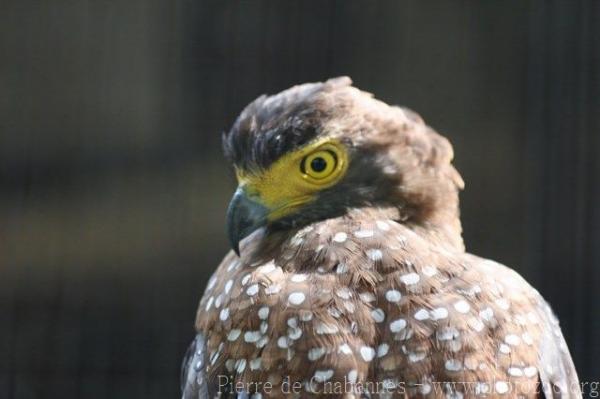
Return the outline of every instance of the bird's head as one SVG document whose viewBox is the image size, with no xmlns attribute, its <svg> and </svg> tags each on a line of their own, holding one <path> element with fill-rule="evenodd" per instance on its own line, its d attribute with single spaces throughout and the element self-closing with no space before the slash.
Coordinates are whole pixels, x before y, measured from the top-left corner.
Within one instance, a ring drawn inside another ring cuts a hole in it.
<svg viewBox="0 0 600 399">
<path fill-rule="evenodd" d="M 419 116 L 408 110 L 390 106 L 353 87 L 349 78 L 341 77 L 324 82 L 299 85 L 272 96 L 261 96 L 248 105 L 239 116 L 230 131 L 223 135 L 224 153 L 233 164 L 239 185 L 230 203 L 227 216 L 229 238 L 233 249 L 239 254 L 239 242 L 260 227 L 277 229 L 301 226 L 314 221 L 343 215 L 349 208 L 397 206 L 404 223 L 428 223 L 447 224 L 460 232 L 458 217 L 458 189 L 462 187 L 462 180 L 451 164 L 452 148 L 447 140 L 425 125 Z"/>
</svg>

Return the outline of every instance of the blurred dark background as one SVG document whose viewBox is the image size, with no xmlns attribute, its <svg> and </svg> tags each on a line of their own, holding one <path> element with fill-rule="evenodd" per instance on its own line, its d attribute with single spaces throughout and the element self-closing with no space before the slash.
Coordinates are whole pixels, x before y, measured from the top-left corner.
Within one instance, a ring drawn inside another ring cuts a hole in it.
<svg viewBox="0 0 600 399">
<path fill-rule="evenodd" d="M 234 186 L 233 174 L 221 155 L 220 136 L 244 105 L 261 93 L 273 93 L 297 83 L 350 74 L 357 86 L 390 103 L 410 106 L 455 144 L 456 164 L 467 184 L 462 199 L 464 233 L 469 250 L 512 266 L 541 291 L 558 313 L 582 380 L 600 381 L 600 113 L 600 2 L 384 1 L 169 1 L 147 0 L 100 1 L 0 1 L 0 398 L 178 398 L 180 361 L 193 333 L 195 309 L 207 279 L 227 249 L 224 225 L 224 211 Z"/>
</svg>

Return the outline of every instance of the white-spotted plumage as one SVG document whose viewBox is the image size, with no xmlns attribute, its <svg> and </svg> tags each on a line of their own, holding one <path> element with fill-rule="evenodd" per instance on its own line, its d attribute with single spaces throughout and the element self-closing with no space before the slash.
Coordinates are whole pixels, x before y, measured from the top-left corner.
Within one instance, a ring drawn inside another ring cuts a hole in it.
<svg viewBox="0 0 600 399">
<path fill-rule="evenodd" d="M 464 252 L 458 216 L 458 191 L 463 181 L 451 165 L 452 147 L 411 111 L 386 105 L 349 86 L 349 81 L 342 79 L 315 86 L 299 86 L 276 97 L 264 98 L 242 115 L 236 129 L 258 129 L 267 122 L 275 132 L 281 112 L 316 107 L 320 112 L 293 114 L 284 121 L 294 134 L 300 134 L 307 115 L 318 116 L 317 137 L 353 143 L 353 157 L 361 157 L 363 147 L 377 154 L 370 165 L 389 178 L 398 177 L 397 184 L 384 185 L 394 200 L 378 202 L 376 196 L 362 206 L 349 206 L 336 213 L 305 222 L 301 220 L 248 237 L 241 245 L 240 257 L 230 252 L 209 281 L 197 312 L 196 328 L 203 336 L 207 361 L 197 368 L 207 374 L 203 381 L 217 381 L 220 375 L 232 376 L 236 382 L 271 382 L 276 393 L 283 386 L 285 378 L 303 388 L 298 397 L 316 396 L 323 384 L 345 381 L 351 384 L 378 381 L 389 386 L 405 381 L 408 397 L 472 398 L 476 396 L 528 398 L 535 397 L 514 381 L 536 383 L 564 389 L 578 380 L 556 319 L 540 295 L 513 271 L 493 261 L 485 260 Z M 377 192 L 346 186 L 351 191 L 326 200 L 335 202 Z M 245 394 L 250 397 L 283 397 L 254 388 Z M 319 102 L 298 102 L 298 94 L 308 93 L 319 98 Z M 470 381 L 476 395 L 453 382 Z M 562 392 L 560 398 L 579 398 L 579 392 Z M 248 141 L 259 140 L 258 132 L 246 132 Z M 188 376 L 186 383 L 201 385 Z M 266 106 L 272 113 L 259 113 Z M 246 157 L 265 155 L 248 152 Z"/>
</svg>

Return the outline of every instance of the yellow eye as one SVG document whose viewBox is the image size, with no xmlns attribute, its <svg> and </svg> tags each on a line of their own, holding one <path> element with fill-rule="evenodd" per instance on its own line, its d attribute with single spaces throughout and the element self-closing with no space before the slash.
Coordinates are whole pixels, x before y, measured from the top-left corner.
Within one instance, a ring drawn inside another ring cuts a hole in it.
<svg viewBox="0 0 600 399">
<path fill-rule="evenodd" d="M 317 151 L 303 158 L 301 165 L 301 170 L 303 174 L 313 179 L 318 180 L 327 179 L 333 172 L 337 170 L 338 160 L 336 152 L 328 149 Z"/>
</svg>

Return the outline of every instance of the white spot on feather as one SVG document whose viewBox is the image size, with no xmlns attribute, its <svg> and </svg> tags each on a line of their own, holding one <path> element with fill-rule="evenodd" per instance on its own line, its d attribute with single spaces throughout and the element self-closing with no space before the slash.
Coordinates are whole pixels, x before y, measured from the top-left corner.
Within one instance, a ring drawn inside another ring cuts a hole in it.
<svg viewBox="0 0 600 399">
<path fill-rule="evenodd" d="M 529 333 L 526 332 L 522 334 L 522 339 L 525 344 L 529 345 L 533 345 L 534 342 L 533 339 Z"/>
<path fill-rule="evenodd" d="M 263 321 L 260 325 L 260 332 L 265 335 L 268 329 L 268 323 Z"/>
<path fill-rule="evenodd" d="M 220 315 L 220 320 L 223 321 L 227 320 L 229 316 L 229 308 L 225 308 L 221 310 Z"/>
<path fill-rule="evenodd" d="M 489 307 L 487 307 L 479 312 L 480 317 L 484 320 L 489 322 L 490 321 L 494 318 L 494 314 L 493 310 Z"/>
<path fill-rule="evenodd" d="M 354 234 L 357 238 L 365 238 L 372 237 L 374 234 L 375 233 L 371 230 L 357 230 L 359 231 L 355 231 Z"/>
<path fill-rule="evenodd" d="M 317 335 L 318 334 L 334 334 L 338 332 L 339 330 L 337 326 L 337 325 L 323 323 L 319 323 L 316 328 Z"/>
<path fill-rule="evenodd" d="M 225 285 L 224 290 L 225 294 L 228 294 L 230 291 L 233 285 L 233 280 L 229 279 Z"/>
<path fill-rule="evenodd" d="M 510 305 L 509 301 L 504 298 L 500 298 L 495 301 L 496 305 L 500 308 L 504 310 L 508 310 L 510 306 Z"/>
<path fill-rule="evenodd" d="M 417 284 L 420 280 L 420 276 L 416 273 L 409 273 L 400 277 L 400 279 L 404 284 L 409 285 Z"/>
<path fill-rule="evenodd" d="M 207 301 L 205 309 L 207 311 L 209 311 L 212 306 L 214 299 L 215 298 L 211 296 Z"/>
<path fill-rule="evenodd" d="M 429 319 L 430 315 L 428 311 L 425 309 L 419 309 L 414 315 L 415 319 L 421 321 Z"/>
<path fill-rule="evenodd" d="M 385 343 L 383 343 L 377 347 L 377 357 L 382 358 L 380 357 L 384 357 L 388 353 L 389 349 L 389 345 Z"/>
<path fill-rule="evenodd" d="M 312 320 L 313 316 L 313 313 L 310 311 L 301 311 L 300 314 L 300 319 L 303 321 L 308 321 Z"/>
<path fill-rule="evenodd" d="M 383 322 L 385 318 L 385 314 L 383 310 L 379 308 L 378 308 L 371 310 L 371 315 L 375 322 L 379 323 Z"/>
<path fill-rule="evenodd" d="M 283 349 L 288 348 L 289 345 L 287 337 L 283 336 L 280 336 L 277 341 L 277 345 L 278 347 Z"/>
<path fill-rule="evenodd" d="M 475 318 L 470 318 L 467 322 L 468 324 L 473 330 L 477 332 L 481 332 L 484 328 L 485 327 L 483 323 L 479 320 Z"/>
<path fill-rule="evenodd" d="M 310 361 L 314 361 L 319 359 L 320 358 L 326 353 L 326 349 L 321 347 L 316 347 L 318 348 L 313 348 L 308 351 L 308 358 Z"/>
<path fill-rule="evenodd" d="M 269 339 L 267 336 L 264 336 L 254 345 L 258 348 L 263 348 L 268 343 Z"/>
<path fill-rule="evenodd" d="M 513 334 L 509 334 L 505 336 L 505 342 L 510 345 L 512 346 L 516 346 L 520 344 L 521 340 L 517 335 Z"/>
<path fill-rule="evenodd" d="M 230 263 L 227 268 L 227 271 L 230 272 L 236 269 L 237 269 L 240 264 L 238 261 L 234 261 Z"/>
<path fill-rule="evenodd" d="M 326 369 L 328 370 L 319 370 L 315 371 L 314 377 L 313 377 L 316 382 L 324 382 L 329 380 L 334 375 L 334 371 L 330 369 Z"/>
<path fill-rule="evenodd" d="M 445 327 L 436 333 L 436 336 L 439 341 L 446 341 L 455 339 L 459 337 L 460 335 L 459 331 L 454 327 L 448 326 L 450 327 Z"/>
<path fill-rule="evenodd" d="M 519 377 L 523 376 L 523 371 L 521 368 L 515 367 L 509 367 L 507 371 L 509 375 L 510 375 L 514 377 Z"/>
<path fill-rule="evenodd" d="M 341 243 L 345 242 L 347 239 L 347 234 L 344 232 L 339 232 L 334 235 L 333 240 L 334 242 Z"/>
<path fill-rule="evenodd" d="M 304 293 L 300 292 L 294 292 L 289 295 L 288 300 L 292 305 L 298 305 L 302 304 L 305 300 L 306 298 Z"/>
<path fill-rule="evenodd" d="M 373 261 L 379 261 L 383 258 L 383 254 L 381 250 L 377 249 L 370 249 L 366 251 L 368 258 L 372 260 Z"/>
<path fill-rule="evenodd" d="M 241 359 L 237 361 L 236 362 L 236 367 L 237 373 L 242 374 L 245 369 L 247 361 L 245 359 Z"/>
<path fill-rule="evenodd" d="M 246 293 L 248 296 L 252 296 L 256 295 L 259 291 L 259 285 L 255 283 L 256 284 L 253 284 L 247 288 Z"/>
<path fill-rule="evenodd" d="M 209 281 L 206 288 L 207 291 L 213 289 L 215 285 L 217 280 L 216 276 L 213 276 Z"/>
<path fill-rule="evenodd" d="M 273 261 L 271 261 L 266 264 L 262 266 L 260 266 L 257 270 L 257 272 L 263 274 L 267 274 L 271 273 L 276 270 L 276 267 Z"/>
<path fill-rule="evenodd" d="M 507 393 L 509 390 L 509 385 L 504 381 L 496 381 L 495 383 L 495 387 L 496 393 L 503 394 Z"/>
<path fill-rule="evenodd" d="M 451 371 L 458 371 L 462 370 L 463 367 L 462 362 L 456 359 L 449 359 L 445 362 L 445 366 L 446 370 Z"/>
<path fill-rule="evenodd" d="M 253 370 L 260 370 L 261 368 L 261 366 L 262 358 L 255 358 L 257 359 L 252 359 L 249 364 L 250 364 L 250 369 Z"/>
<path fill-rule="evenodd" d="M 215 307 L 218 308 L 221 306 L 223 299 L 223 294 L 219 294 L 221 295 L 218 295 L 215 301 Z"/>
<path fill-rule="evenodd" d="M 465 301 L 463 300 L 459 300 L 454 304 L 454 308 L 460 313 L 468 313 L 470 309 L 470 305 Z"/>
<path fill-rule="evenodd" d="M 390 229 L 390 227 L 386 222 L 379 220 L 375 222 L 377 223 L 376 224 L 377 228 L 381 230 L 382 231 L 389 231 Z"/>
<path fill-rule="evenodd" d="M 349 370 L 347 377 L 348 377 L 348 381 L 352 384 L 356 383 L 358 377 L 358 373 L 356 369 L 355 371 L 354 369 L 350 371 Z"/>
<path fill-rule="evenodd" d="M 281 289 L 280 285 L 274 284 L 269 286 L 265 289 L 265 293 L 268 295 L 272 295 L 278 293 Z"/>
<path fill-rule="evenodd" d="M 291 277 L 291 281 L 294 282 L 299 283 L 305 281 L 307 278 L 307 274 L 295 274 Z"/>
<path fill-rule="evenodd" d="M 430 277 L 435 276 L 433 275 L 437 274 L 437 268 L 433 266 L 426 266 L 422 268 L 422 272 L 425 276 Z"/>
<path fill-rule="evenodd" d="M 370 292 L 364 292 L 360 294 L 359 295 L 360 299 L 364 302 L 368 303 L 372 302 L 376 300 L 376 298 L 374 294 Z"/>
<path fill-rule="evenodd" d="M 419 388 L 419 392 L 423 395 L 427 395 L 430 393 L 432 389 L 431 384 L 427 383 L 422 383 Z"/>
<path fill-rule="evenodd" d="M 391 332 L 398 332 L 402 330 L 406 327 L 407 323 L 405 319 L 400 318 L 390 323 L 390 328 Z"/>
<path fill-rule="evenodd" d="M 400 292 L 400 291 L 392 289 L 393 290 L 388 290 L 385 295 L 386 299 L 390 302 L 394 302 L 393 303 L 399 302 L 402 296 Z"/>
<path fill-rule="evenodd" d="M 258 311 L 258 315 L 261 320 L 265 320 L 268 318 L 270 310 L 268 306 L 262 306 Z"/>
<path fill-rule="evenodd" d="M 348 267 L 347 264 L 343 263 L 339 263 L 336 268 L 336 273 L 339 274 L 343 274 L 347 272 L 348 271 Z"/>
<path fill-rule="evenodd" d="M 412 352 L 408 353 L 408 358 L 411 363 L 416 363 L 421 361 L 426 358 L 427 354 L 427 353 L 422 351 L 420 352 Z"/>
<path fill-rule="evenodd" d="M 261 332 L 259 331 L 248 331 L 244 333 L 244 341 L 250 343 L 254 343 L 258 341 L 262 336 Z"/>
<path fill-rule="evenodd" d="M 370 362 L 374 358 L 375 354 L 375 350 L 371 347 L 367 346 L 362 346 L 360 349 L 360 353 L 362 357 L 366 362 Z"/>
<path fill-rule="evenodd" d="M 241 330 L 237 329 L 232 329 L 228 334 L 227 338 L 229 341 L 233 341 L 237 340 L 241 333 Z"/>
<path fill-rule="evenodd" d="M 434 320 L 439 320 L 444 319 L 448 317 L 448 312 L 446 308 L 442 307 L 439 307 L 432 310 L 431 311 L 431 318 Z"/>
<path fill-rule="evenodd" d="M 296 327 L 297 328 L 293 328 L 289 329 L 288 333 L 288 337 L 292 340 L 298 340 L 302 335 L 302 331 L 301 329 Z"/>
</svg>

